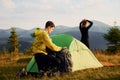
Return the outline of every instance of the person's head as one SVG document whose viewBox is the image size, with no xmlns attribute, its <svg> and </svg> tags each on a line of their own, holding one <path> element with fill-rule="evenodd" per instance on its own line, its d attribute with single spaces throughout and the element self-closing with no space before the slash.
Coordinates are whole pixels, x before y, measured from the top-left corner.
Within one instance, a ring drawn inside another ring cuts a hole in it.
<svg viewBox="0 0 120 80">
<path fill-rule="evenodd" d="M 51 21 L 47 21 L 45 25 L 45 31 L 46 29 L 49 35 L 54 29 L 55 28 L 55 24 Z"/>
<path fill-rule="evenodd" d="M 82 21 L 82 25 L 85 26 L 86 26 L 87 22 L 87 20 L 85 19 L 83 20 Z"/>
</svg>

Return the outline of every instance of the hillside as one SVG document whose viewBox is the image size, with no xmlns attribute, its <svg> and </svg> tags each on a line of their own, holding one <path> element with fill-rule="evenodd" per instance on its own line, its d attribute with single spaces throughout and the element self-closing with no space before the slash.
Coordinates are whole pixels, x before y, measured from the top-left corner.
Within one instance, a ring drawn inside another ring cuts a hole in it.
<svg viewBox="0 0 120 80">
<path fill-rule="evenodd" d="M 102 22 L 93 20 L 93 24 L 94 23 L 92 27 L 91 27 L 89 31 L 90 43 L 91 49 L 101 49 L 105 50 L 107 46 L 106 44 L 107 42 L 103 37 L 104 34 L 108 32 L 106 31 L 109 30 L 110 26 Z M 34 39 L 30 36 L 32 32 L 33 33 L 35 29 L 35 28 L 30 30 L 26 30 L 18 28 L 16 28 L 16 31 L 19 36 L 20 34 L 19 41 L 21 45 L 20 50 L 21 51 L 25 51 L 26 48 L 28 48 L 33 40 Z M 50 34 L 52 35 L 64 33 L 69 34 L 78 39 L 79 41 L 81 37 L 81 34 L 79 30 L 79 27 L 77 26 L 73 27 L 58 25 L 60 26 L 56 26 L 55 30 Z M 10 29 L 4 30 L 0 29 L 0 50 L 1 50 L 6 47 L 7 49 L 8 45 L 7 42 L 8 38 L 10 35 Z"/>
<path fill-rule="evenodd" d="M 109 63 L 116 64 L 116 65 L 107 66 L 98 68 L 93 68 L 81 70 L 73 72 L 69 74 L 65 74 L 60 76 L 61 75 L 57 75 L 53 77 L 46 77 L 48 76 L 42 77 L 42 78 L 38 76 L 39 77 L 35 76 L 28 76 L 30 75 L 26 76 L 20 78 L 22 79 L 15 79 L 15 77 L 18 71 L 24 67 L 26 67 L 26 66 L 31 59 L 32 57 L 32 55 L 16 54 L 18 55 L 10 54 L 4 54 L 0 55 L 0 80 L 120 80 L 120 66 L 117 66 L 117 64 L 120 64 L 120 57 L 119 53 L 114 55 L 107 55 L 103 53 L 99 52 L 93 52 L 94 54 L 100 62 L 107 62 L 103 64 L 105 64 L 105 65 Z"/>
</svg>

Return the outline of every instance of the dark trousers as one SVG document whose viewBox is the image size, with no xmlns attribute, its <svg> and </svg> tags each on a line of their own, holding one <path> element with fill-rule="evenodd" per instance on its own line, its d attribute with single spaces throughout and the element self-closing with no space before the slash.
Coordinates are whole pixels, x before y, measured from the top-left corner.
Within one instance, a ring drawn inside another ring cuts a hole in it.
<svg viewBox="0 0 120 80">
<path fill-rule="evenodd" d="M 58 59 L 53 56 L 49 55 L 46 55 L 42 53 L 36 53 L 35 55 L 35 59 L 38 65 L 39 70 L 47 71 L 47 69 L 55 67 L 58 67 L 60 63 Z"/>
</svg>

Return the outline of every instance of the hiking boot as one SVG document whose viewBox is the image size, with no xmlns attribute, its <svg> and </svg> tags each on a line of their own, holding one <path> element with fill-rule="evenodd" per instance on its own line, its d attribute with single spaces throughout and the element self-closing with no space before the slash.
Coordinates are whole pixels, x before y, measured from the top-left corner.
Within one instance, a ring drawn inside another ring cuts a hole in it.
<svg viewBox="0 0 120 80">
<path fill-rule="evenodd" d="M 35 75 L 35 77 L 41 78 L 45 76 L 45 72 L 42 70 L 40 70 L 38 74 Z"/>
<path fill-rule="evenodd" d="M 59 76 L 59 71 L 54 69 L 52 70 L 47 71 L 47 75 L 48 77 L 52 77 Z"/>
<path fill-rule="evenodd" d="M 17 79 L 15 80 L 19 79 L 19 78 L 27 75 L 27 70 L 26 72 L 25 68 L 23 68 L 19 71 L 18 72 L 15 78 Z"/>
</svg>

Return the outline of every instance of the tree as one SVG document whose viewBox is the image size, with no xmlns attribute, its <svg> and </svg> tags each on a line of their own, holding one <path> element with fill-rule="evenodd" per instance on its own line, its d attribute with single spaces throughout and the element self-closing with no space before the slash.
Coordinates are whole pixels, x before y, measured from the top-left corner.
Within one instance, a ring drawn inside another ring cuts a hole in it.
<svg viewBox="0 0 120 80">
<path fill-rule="evenodd" d="M 16 29 L 15 28 L 11 28 L 11 34 L 8 40 L 9 45 L 10 43 L 10 49 L 9 47 L 10 52 L 17 53 L 18 53 L 18 49 L 19 51 L 18 46 L 19 48 L 18 36 L 16 32 Z"/>
<path fill-rule="evenodd" d="M 117 27 L 113 27 L 109 29 L 108 33 L 104 35 L 104 37 L 109 43 L 108 44 L 107 51 L 116 53 L 116 52 L 120 51 L 120 31 Z"/>
</svg>

